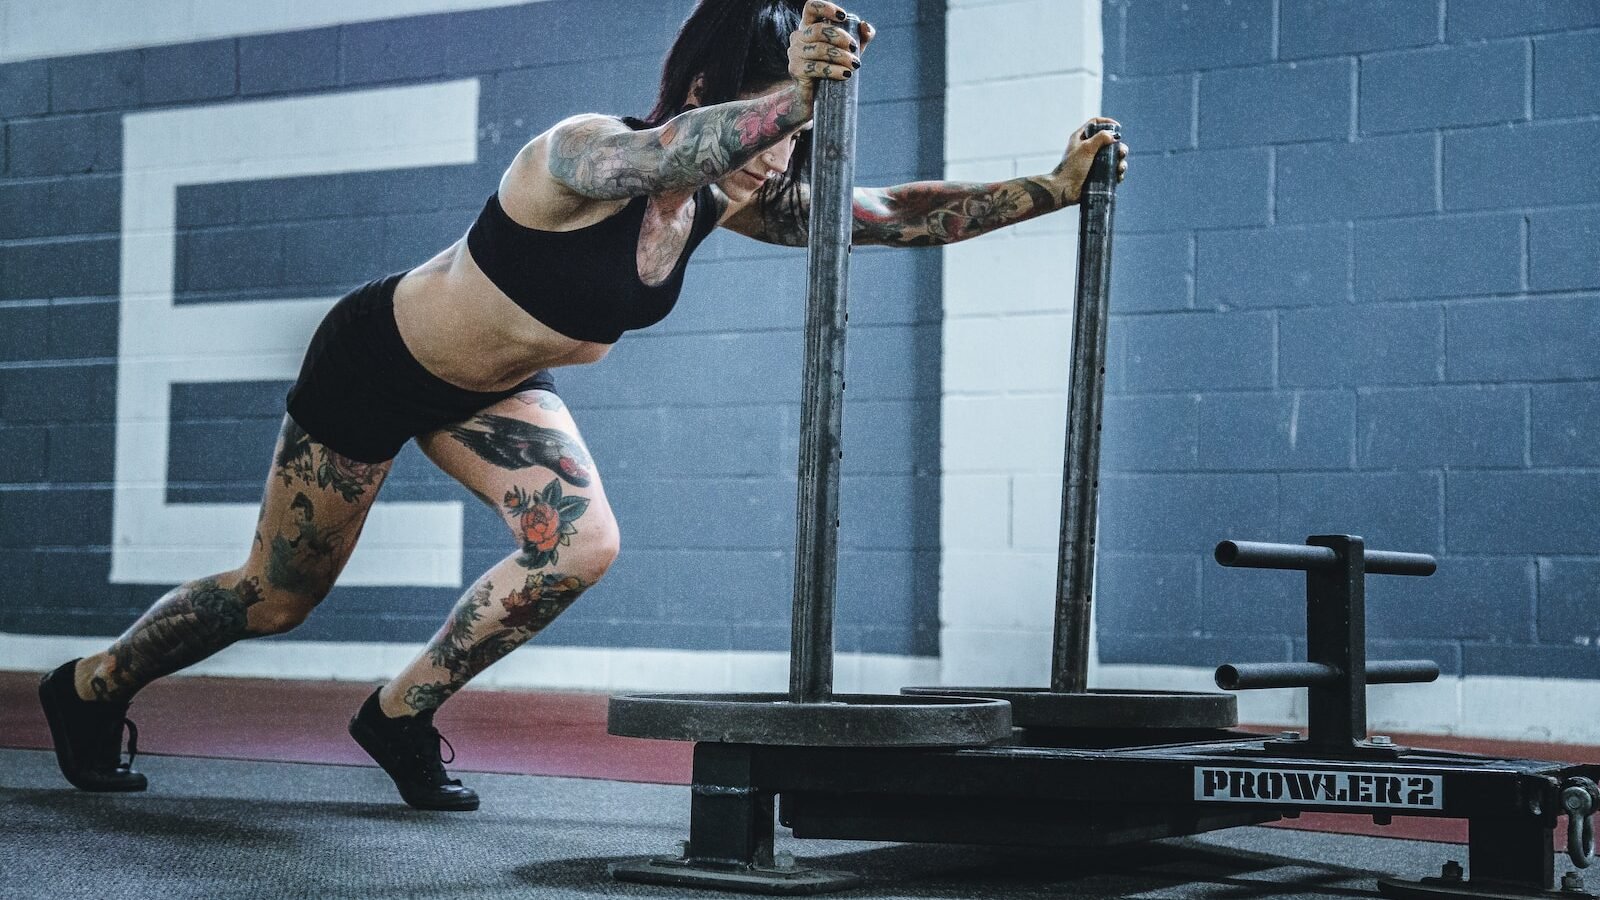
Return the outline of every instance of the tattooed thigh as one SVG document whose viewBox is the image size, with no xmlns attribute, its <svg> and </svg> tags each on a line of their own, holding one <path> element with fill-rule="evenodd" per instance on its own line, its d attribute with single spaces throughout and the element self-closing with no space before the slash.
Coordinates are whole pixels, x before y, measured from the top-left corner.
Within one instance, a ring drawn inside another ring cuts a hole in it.
<svg viewBox="0 0 1600 900">
<path fill-rule="evenodd" d="M 247 571 L 259 578 L 263 591 L 271 595 L 286 595 L 315 603 L 327 594 L 354 549 L 361 528 L 392 463 L 365 463 L 347 458 L 313 439 L 290 418 L 286 417 L 266 487 Z"/>
<path fill-rule="evenodd" d="M 527 403 L 522 394 L 496 404 L 463 421 L 425 436 L 418 442 L 426 454 L 502 517 L 523 549 L 519 561 L 530 570 L 554 566 L 582 571 L 598 560 L 602 569 L 615 554 L 616 527 L 594 463 L 582 440 L 569 410 L 557 404 Z"/>
</svg>

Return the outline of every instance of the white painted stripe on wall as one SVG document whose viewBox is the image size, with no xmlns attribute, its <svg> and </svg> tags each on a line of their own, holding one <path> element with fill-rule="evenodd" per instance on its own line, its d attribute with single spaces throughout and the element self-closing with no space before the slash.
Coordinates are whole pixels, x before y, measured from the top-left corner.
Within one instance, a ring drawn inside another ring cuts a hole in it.
<svg viewBox="0 0 1600 900">
<path fill-rule="evenodd" d="M 789 660 L 786 653 L 540 646 L 536 643 L 518 649 L 473 680 L 468 687 L 611 691 L 788 691 Z M 241 642 L 176 676 L 211 676 L 333 680 L 374 682 L 391 679 L 422 650 L 422 644 L 313 642 L 272 640 Z M 840 693 L 897 693 L 901 686 L 935 684 L 939 665 L 934 658 L 842 652 L 835 660 L 835 690 Z M 0 633 L 0 671 L 48 672 L 66 660 L 103 651 L 113 638 L 37 636 Z"/>
<path fill-rule="evenodd" d="M 464 79 L 440 83 L 146 112 L 124 115 L 120 322 L 111 579 L 112 583 L 169 584 L 234 568 L 244 562 L 256 523 L 256 504 L 171 504 L 166 501 L 171 388 L 174 383 L 291 380 L 317 324 L 334 301 L 330 298 L 175 305 L 176 191 L 184 185 L 472 163 L 477 159 L 478 80 Z M 376 502 L 340 584 L 460 587 L 464 509 L 459 501 L 425 502 Z M 263 468 L 272 451 L 262 446 Z"/>
<path fill-rule="evenodd" d="M 298 30 L 332 25 L 434 13 L 520 5 L 544 0 L 262 0 L 252 3 L 229 0 L 0 0 L 0 63 L 256 34 Z"/>
<path fill-rule="evenodd" d="M 942 488 L 940 624 L 943 684 L 1048 685 L 1064 432 L 1077 217 L 1065 212 L 950 247 L 944 252 L 941 476 Z M 950 0 L 947 34 L 961 38 L 947 50 L 946 177 L 985 181 L 1044 173 L 1060 158 L 1072 129 L 1099 111 L 1101 79 L 1100 0 Z"/>
</svg>

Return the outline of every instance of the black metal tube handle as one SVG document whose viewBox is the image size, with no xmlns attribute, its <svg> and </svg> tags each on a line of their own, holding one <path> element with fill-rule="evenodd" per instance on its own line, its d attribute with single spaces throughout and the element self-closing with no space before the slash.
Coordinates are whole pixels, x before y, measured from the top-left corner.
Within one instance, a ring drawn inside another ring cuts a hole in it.
<svg viewBox="0 0 1600 900">
<path fill-rule="evenodd" d="M 1219 542 L 1214 551 L 1215 560 L 1222 566 L 1311 571 L 1330 569 L 1338 564 L 1338 555 L 1330 548 L 1317 546 L 1229 540 Z M 1371 574 L 1426 576 L 1434 574 L 1437 568 L 1437 560 L 1429 554 L 1402 552 L 1366 550 L 1364 556 L 1366 573 Z"/>
<path fill-rule="evenodd" d="M 1305 688 L 1338 684 L 1343 675 L 1338 667 L 1317 663 L 1295 662 L 1289 663 L 1229 664 L 1218 667 L 1213 678 L 1218 687 L 1229 691 L 1283 688 Z M 1437 680 L 1441 672 L 1436 662 L 1427 660 L 1370 661 L 1365 668 L 1367 684 L 1425 683 Z"/>
<path fill-rule="evenodd" d="M 1117 156 L 1117 143 L 1114 142 L 1098 151 L 1085 178 L 1083 189 L 1085 196 L 1091 191 L 1103 192 L 1114 191 L 1116 180 L 1115 174 L 1118 163 Z M 1088 123 L 1084 130 L 1085 140 L 1103 131 L 1119 132 L 1119 126 L 1103 122 Z M 1117 137 L 1120 141 L 1120 133 Z"/>
<path fill-rule="evenodd" d="M 1232 691 L 1283 688 L 1299 688 L 1334 684 L 1338 682 L 1342 674 L 1336 666 L 1305 662 L 1291 663 L 1226 664 L 1217 668 L 1213 679 L 1219 688 Z"/>
<path fill-rule="evenodd" d="M 1069 373 L 1067 431 L 1065 442 L 1050 688 L 1057 693 L 1086 693 L 1096 550 L 1100 455 L 1107 352 L 1111 266 L 1116 190 L 1116 149 L 1114 143 L 1098 152 L 1086 176 L 1080 195 L 1072 354 Z M 1086 129 L 1086 137 L 1114 127 L 1104 123 L 1091 123 Z"/>
<path fill-rule="evenodd" d="M 817 87 L 814 110 L 814 133 L 808 249 L 808 286 L 798 468 L 796 548 L 790 667 L 790 699 L 797 703 L 824 703 L 832 697 L 837 546 L 842 448 L 842 421 L 849 257 L 851 245 L 853 185 L 857 127 L 858 80 L 823 80 Z M 859 42 L 859 18 L 846 23 L 851 36 Z"/>
</svg>

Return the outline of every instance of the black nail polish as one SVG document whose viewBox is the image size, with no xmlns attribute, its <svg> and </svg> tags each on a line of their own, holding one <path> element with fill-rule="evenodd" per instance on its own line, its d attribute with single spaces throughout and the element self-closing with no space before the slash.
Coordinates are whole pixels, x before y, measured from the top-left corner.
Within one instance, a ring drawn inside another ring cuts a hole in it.
<svg viewBox="0 0 1600 900">
<path fill-rule="evenodd" d="M 844 78 L 849 79 L 853 74 L 853 70 L 844 70 L 842 74 Z"/>
<path fill-rule="evenodd" d="M 852 61 L 852 66 L 853 64 L 854 69 L 858 69 L 861 67 L 861 63 L 857 61 Z"/>
</svg>

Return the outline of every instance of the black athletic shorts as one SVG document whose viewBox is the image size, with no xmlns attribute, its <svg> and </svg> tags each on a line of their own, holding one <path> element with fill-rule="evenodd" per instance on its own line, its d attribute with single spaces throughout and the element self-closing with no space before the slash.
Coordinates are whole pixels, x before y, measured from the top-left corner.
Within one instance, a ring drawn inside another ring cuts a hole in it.
<svg viewBox="0 0 1600 900">
<path fill-rule="evenodd" d="M 370 282 L 341 298 L 322 321 L 312 339 L 297 380 L 287 395 L 287 414 L 314 439 L 346 457 L 373 464 L 394 458 L 408 439 L 465 419 L 516 393 L 531 389 L 556 390 L 548 370 L 540 370 L 519 385 L 503 391 L 481 392 L 462 389 L 429 372 L 406 348 L 395 322 L 393 302 L 395 288 L 404 272 Z"/>
</svg>

